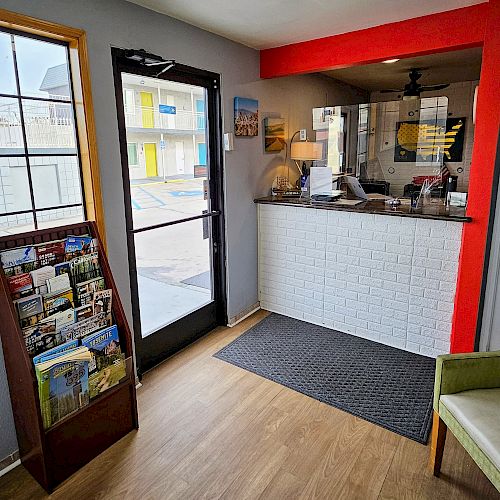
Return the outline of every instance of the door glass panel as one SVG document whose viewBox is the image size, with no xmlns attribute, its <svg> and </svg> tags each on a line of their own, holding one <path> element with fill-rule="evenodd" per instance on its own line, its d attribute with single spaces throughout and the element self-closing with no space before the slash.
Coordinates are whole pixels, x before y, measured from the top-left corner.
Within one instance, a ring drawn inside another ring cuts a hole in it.
<svg viewBox="0 0 500 500">
<path fill-rule="evenodd" d="M 207 184 L 206 108 L 206 90 L 201 87 L 160 79 L 122 73 L 125 122 L 128 147 L 130 190 L 132 208 L 133 228 L 138 229 L 199 215 L 210 209 L 206 188 Z"/>
<path fill-rule="evenodd" d="M 212 272 L 211 262 L 210 219 L 204 218 L 134 234 L 142 335 L 146 337 L 163 327 L 210 303 L 213 299 Z"/>
</svg>

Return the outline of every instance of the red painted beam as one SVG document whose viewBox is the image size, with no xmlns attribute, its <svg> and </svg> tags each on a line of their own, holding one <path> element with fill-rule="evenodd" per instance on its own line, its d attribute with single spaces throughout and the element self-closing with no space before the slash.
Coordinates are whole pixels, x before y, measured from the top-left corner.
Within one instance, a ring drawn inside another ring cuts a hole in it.
<svg viewBox="0 0 500 500">
<path fill-rule="evenodd" d="M 295 74 L 316 72 L 330 69 L 377 62 L 392 58 L 403 58 L 426 54 L 482 46 L 488 10 L 488 2 L 476 5 L 366 29 L 260 51 L 260 78 L 268 78 Z"/>
<path fill-rule="evenodd" d="M 481 74 L 477 105 L 474 144 L 469 184 L 467 213 L 474 221 L 464 225 L 456 294 L 451 343 L 453 352 L 469 352 L 473 350 L 475 337 L 483 270 L 483 263 L 488 226 L 497 143 L 500 124 L 500 0 L 490 0 L 483 49 Z"/>
</svg>

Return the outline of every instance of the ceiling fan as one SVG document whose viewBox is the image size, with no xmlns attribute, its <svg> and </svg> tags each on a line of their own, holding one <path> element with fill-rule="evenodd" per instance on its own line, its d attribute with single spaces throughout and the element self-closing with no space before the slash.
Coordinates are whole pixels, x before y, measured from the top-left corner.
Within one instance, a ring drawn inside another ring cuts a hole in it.
<svg viewBox="0 0 500 500">
<path fill-rule="evenodd" d="M 450 84 L 442 84 L 426 86 L 420 84 L 418 81 L 422 76 L 422 74 L 418 68 L 414 68 L 410 70 L 409 75 L 410 82 L 405 85 L 403 89 L 387 89 L 381 90 L 382 93 L 386 93 L 403 92 L 403 100 L 419 99 L 421 92 L 430 91 L 434 91 L 441 90 L 447 88 Z"/>
</svg>

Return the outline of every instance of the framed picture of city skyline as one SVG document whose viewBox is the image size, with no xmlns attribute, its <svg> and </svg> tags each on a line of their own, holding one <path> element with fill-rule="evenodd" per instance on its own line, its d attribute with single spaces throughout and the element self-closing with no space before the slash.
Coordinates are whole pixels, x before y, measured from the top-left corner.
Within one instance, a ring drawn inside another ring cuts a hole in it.
<svg viewBox="0 0 500 500">
<path fill-rule="evenodd" d="M 258 101 L 254 99 L 239 97 L 234 97 L 234 130 L 235 136 L 243 137 L 244 136 L 251 137 L 258 136 L 259 121 L 258 116 Z"/>
</svg>

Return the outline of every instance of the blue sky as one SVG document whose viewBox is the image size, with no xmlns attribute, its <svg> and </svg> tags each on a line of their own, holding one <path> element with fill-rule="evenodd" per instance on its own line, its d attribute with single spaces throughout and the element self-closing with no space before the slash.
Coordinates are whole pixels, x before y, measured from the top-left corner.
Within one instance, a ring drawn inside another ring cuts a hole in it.
<svg viewBox="0 0 500 500">
<path fill-rule="evenodd" d="M 22 93 L 26 95 L 47 97 L 47 93 L 38 90 L 46 72 L 49 67 L 56 66 L 67 62 L 66 55 L 66 48 L 63 46 L 45 42 L 25 37 L 15 36 L 16 49 Z M 0 33 L 0 66 L 2 69 L 2 73 L 0 77 L 0 92 L 5 93 L 15 93 L 15 81 L 13 73 L 12 57 L 10 35 L 6 33 Z"/>
</svg>

